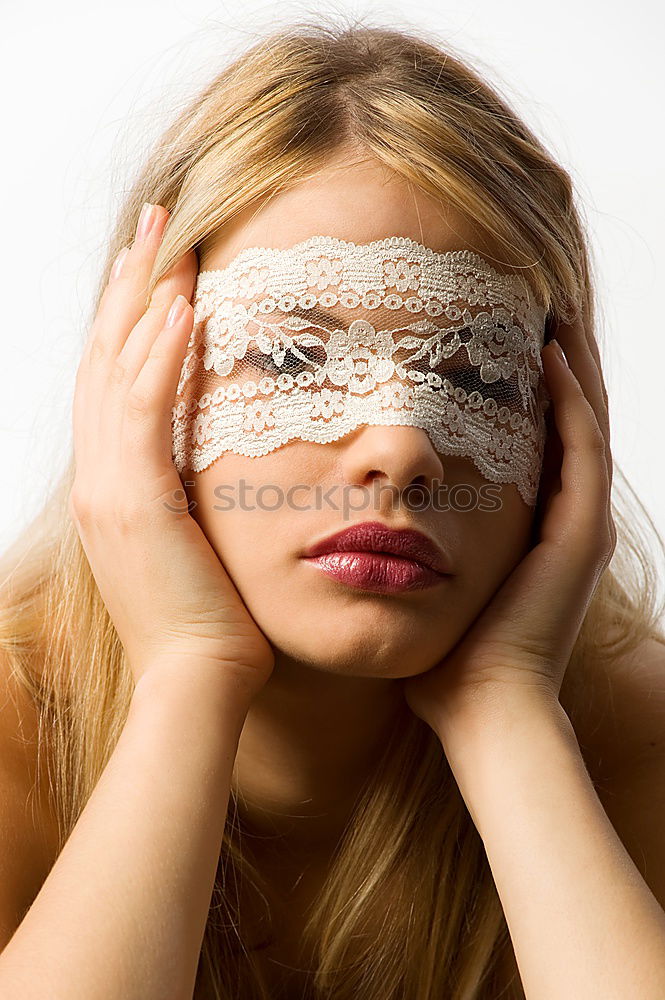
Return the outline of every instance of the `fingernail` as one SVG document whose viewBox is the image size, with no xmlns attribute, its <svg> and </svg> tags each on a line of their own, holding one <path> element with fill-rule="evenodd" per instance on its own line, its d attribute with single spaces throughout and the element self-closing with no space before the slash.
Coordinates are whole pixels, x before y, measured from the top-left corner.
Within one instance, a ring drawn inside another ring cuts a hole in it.
<svg viewBox="0 0 665 1000">
<path fill-rule="evenodd" d="M 555 347 L 556 352 L 561 361 L 568 367 L 569 367 L 565 354 L 559 342 L 554 338 L 551 342 Z"/>
<path fill-rule="evenodd" d="M 144 240 L 150 233 L 156 217 L 156 206 L 150 203 L 145 203 L 142 208 L 139 219 L 136 232 L 136 241 Z"/>
<path fill-rule="evenodd" d="M 126 257 L 130 247 L 126 246 L 118 254 L 113 264 L 110 274 L 109 281 L 115 280 L 119 275 L 122 269 Z"/>
<path fill-rule="evenodd" d="M 172 327 L 177 323 L 183 313 L 187 299 L 181 294 L 179 294 L 171 305 L 166 322 L 166 327 Z"/>
</svg>

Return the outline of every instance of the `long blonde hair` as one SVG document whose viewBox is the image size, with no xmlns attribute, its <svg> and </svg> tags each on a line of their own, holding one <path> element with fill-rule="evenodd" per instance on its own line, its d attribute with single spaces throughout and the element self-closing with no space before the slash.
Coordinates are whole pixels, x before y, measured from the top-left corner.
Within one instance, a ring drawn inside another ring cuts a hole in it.
<svg viewBox="0 0 665 1000">
<path fill-rule="evenodd" d="M 145 201 L 162 204 L 171 214 L 148 291 L 190 247 L 204 252 L 239 211 L 295 184 L 325 164 L 327 155 L 349 142 L 369 152 L 416 186 L 464 214 L 505 248 L 506 257 L 529 269 L 531 282 L 549 309 L 549 330 L 560 319 L 570 319 L 587 294 L 593 308 L 590 253 L 570 177 L 495 89 L 448 47 L 410 31 L 311 19 L 269 32 L 229 64 L 181 111 L 151 152 L 117 216 L 94 308 L 96 312 L 116 252 L 132 241 L 139 210 Z M 511 954 L 509 932 L 483 847 L 435 734 L 407 709 L 357 805 L 307 929 L 319 945 L 314 995 L 353 1000 L 478 1000 L 499 997 L 498 956 Z M 73 457 L 40 513 L 3 557 L 0 650 L 39 709 L 39 753 L 45 756 L 62 847 L 108 761 L 125 722 L 134 685 L 121 646 L 66 508 L 74 471 Z M 573 724 L 617 658 L 659 632 L 658 582 L 650 546 L 663 546 L 648 515 L 617 468 L 613 506 L 619 536 L 614 561 L 601 580 L 587 614 L 560 694 Z M 265 917 L 265 884 L 243 845 L 242 797 L 234 781 L 216 881 L 201 951 L 195 998 L 268 997 L 252 958 Z M 524 997 L 515 965 L 508 996 Z"/>
</svg>

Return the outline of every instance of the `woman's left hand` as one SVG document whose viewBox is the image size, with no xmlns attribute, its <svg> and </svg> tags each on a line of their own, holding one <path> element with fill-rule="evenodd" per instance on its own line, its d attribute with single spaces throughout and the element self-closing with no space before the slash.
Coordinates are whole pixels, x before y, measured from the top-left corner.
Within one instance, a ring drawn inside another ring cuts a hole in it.
<svg viewBox="0 0 665 1000">
<path fill-rule="evenodd" d="M 596 342 L 590 329 L 587 296 L 581 315 L 571 324 L 559 324 L 554 335 L 565 349 L 565 358 L 557 344 L 548 343 L 541 355 L 555 420 L 545 450 L 545 462 L 536 517 L 539 541 L 518 564 L 450 653 L 431 670 L 404 680 L 404 695 L 413 712 L 437 731 L 447 716 L 472 704 L 486 704 L 486 694 L 503 698 L 513 692 L 526 690 L 557 703 L 563 679 L 579 631 L 599 579 L 611 560 L 617 538 L 610 503 L 612 467 L 607 399 Z M 554 481 L 548 481 L 548 464 L 555 450 Z"/>
</svg>

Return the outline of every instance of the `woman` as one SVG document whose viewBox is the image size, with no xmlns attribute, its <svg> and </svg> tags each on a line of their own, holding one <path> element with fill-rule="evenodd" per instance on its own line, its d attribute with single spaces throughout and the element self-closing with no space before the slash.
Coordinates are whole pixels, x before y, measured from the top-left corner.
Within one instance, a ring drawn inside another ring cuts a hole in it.
<svg viewBox="0 0 665 1000">
<path fill-rule="evenodd" d="M 234 61 L 179 116 L 149 158 L 118 218 L 75 388 L 73 461 L 42 515 L 7 556 L 3 608 L 3 798 L 13 829 L 3 834 L 1 994 L 9 998 L 37 995 L 140 998 L 288 996 L 471 998 L 617 995 L 653 999 L 665 990 L 662 815 L 639 825 L 663 778 L 663 699 L 653 696 L 665 665 L 653 570 L 632 515 L 613 508 L 607 406 L 596 341 L 588 249 L 568 176 L 500 97 L 469 68 L 431 41 L 383 28 L 306 25 L 277 31 Z M 528 504 L 514 482 L 502 482 L 498 506 L 396 508 L 386 499 L 345 519 L 331 507 L 220 503 L 220 488 L 331 488 L 466 486 L 480 493 L 486 479 L 469 455 L 445 453 L 417 423 L 363 423 L 326 442 L 297 436 L 261 455 L 226 451 L 200 470 L 179 475 L 173 457 L 175 404 L 195 345 L 192 304 L 198 273 L 224 270 L 247 248 L 286 251 L 322 235 L 359 248 L 399 236 L 415 249 L 471 250 L 503 275 L 522 274 L 547 317 L 539 369 L 550 400 L 544 457 L 536 505 Z M 437 578 L 399 586 L 399 557 L 329 561 L 311 555 L 312 546 L 350 523 L 419 531 L 445 564 Z"/>
</svg>

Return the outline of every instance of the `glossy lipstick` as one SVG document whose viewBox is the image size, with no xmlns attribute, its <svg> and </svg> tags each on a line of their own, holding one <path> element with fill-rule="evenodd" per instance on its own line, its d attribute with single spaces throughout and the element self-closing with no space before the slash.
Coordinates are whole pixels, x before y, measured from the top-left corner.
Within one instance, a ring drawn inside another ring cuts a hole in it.
<svg viewBox="0 0 665 1000">
<path fill-rule="evenodd" d="M 365 522 L 350 527 L 311 546 L 303 555 L 304 559 L 335 579 L 353 588 L 382 593 L 401 592 L 434 586 L 450 575 L 447 562 L 440 548 L 423 534 L 411 529 L 396 530 L 378 522 Z"/>
</svg>

